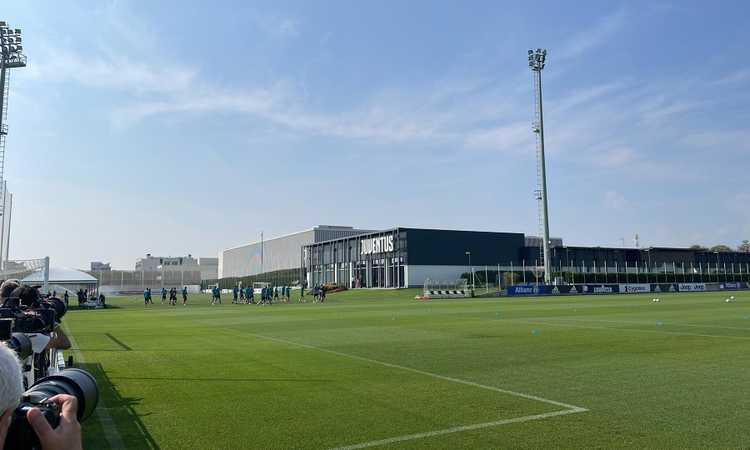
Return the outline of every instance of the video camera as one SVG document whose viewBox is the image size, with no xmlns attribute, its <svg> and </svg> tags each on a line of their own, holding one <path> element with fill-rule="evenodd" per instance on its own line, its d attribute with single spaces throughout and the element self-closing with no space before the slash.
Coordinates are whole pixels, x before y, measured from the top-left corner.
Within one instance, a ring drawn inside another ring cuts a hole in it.
<svg viewBox="0 0 750 450">
<path fill-rule="evenodd" d="M 99 390 L 94 377 L 86 371 L 75 368 L 68 368 L 54 375 L 43 378 L 23 393 L 20 404 L 14 411 L 11 424 L 5 441 L 4 450 L 36 450 L 41 448 L 39 440 L 27 419 L 27 413 L 31 408 L 38 407 L 52 428 L 57 428 L 60 420 L 60 411 L 57 405 L 49 399 L 59 394 L 66 394 L 76 397 L 78 406 L 77 415 L 78 421 L 82 422 L 90 416 L 96 408 L 99 397 Z"/>
</svg>

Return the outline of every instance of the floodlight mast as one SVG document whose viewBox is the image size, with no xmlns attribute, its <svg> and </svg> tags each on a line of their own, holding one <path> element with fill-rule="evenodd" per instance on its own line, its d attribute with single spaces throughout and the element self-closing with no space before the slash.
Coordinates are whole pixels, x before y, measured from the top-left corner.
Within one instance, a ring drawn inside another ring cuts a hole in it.
<svg viewBox="0 0 750 450">
<path fill-rule="evenodd" d="M 27 61 L 26 57 L 23 53 L 21 30 L 17 28 L 13 29 L 4 21 L 0 21 L 0 187 L 2 191 L 0 195 L 0 220 L 5 221 L 7 195 L 5 191 L 6 186 L 4 172 L 6 136 L 8 132 L 7 121 L 9 82 L 10 69 L 26 67 Z M 3 253 L 0 250 L 0 268 L 4 268 Z M 0 241 L 6 242 L 5 230 L 3 226 Z"/>
<path fill-rule="evenodd" d="M 546 166 L 544 148 L 544 134 L 543 121 L 541 72 L 545 66 L 547 49 L 528 50 L 528 61 L 534 77 L 535 97 L 535 120 L 532 128 L 537 137 L 537 181 L 538 185 L 537 198 L 539 205 L 540 227 L 543 235 L 540 255 L 542 259 L 544 268 L 544 282 L 548 285 L 552 283 L 549 226 L 547 185 L 546 176 Z"/>
</svg>

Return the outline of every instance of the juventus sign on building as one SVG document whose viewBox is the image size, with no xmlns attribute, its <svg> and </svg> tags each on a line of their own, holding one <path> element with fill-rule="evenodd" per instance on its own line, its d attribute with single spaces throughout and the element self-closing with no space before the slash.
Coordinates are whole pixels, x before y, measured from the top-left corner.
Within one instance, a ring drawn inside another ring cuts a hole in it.
<svg viewBox="0 0 750 450">
<path fill-rule="evenodd" d="M 360 255 L 376 254 L 390 252 L 394 251 L 394 237 L 391 233 L 391 235 L 376 237 L 374 238 L 360 239 Z"/>
</svg>

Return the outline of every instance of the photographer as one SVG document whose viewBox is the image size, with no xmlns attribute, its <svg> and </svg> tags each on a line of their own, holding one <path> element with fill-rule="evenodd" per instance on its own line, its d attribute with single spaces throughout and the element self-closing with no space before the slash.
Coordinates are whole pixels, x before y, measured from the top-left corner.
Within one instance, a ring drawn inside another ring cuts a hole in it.
<svg viewBox="0 0 750 450">
<path fill-rule="evenodd" d="M 29 308 L 38 308 L 40 305 L 40 298 L 38 289 L 34 287 L 25 285 L 17 287 L 12 291 L 7 299 L 4 299 L 6 303 L 17 306 L 22 305 Z M 62 329 L 59 323 L 55 323 L 50 336 L 51 339 L 44 350 L 54 349 L 65 350 L 70 349 L 71 345 L 70 341 Z M 4 291 L 0 286 L 0 294 Z"/>
<path fill-rule="evenodd" d="M 20 286 L 19 281 L 14 279 L 4 280 L 0 286 L 0 303 L 4 304 L 6 300 L 10 297 L 13 291 Z"/>
<path fill-rule="evenodd" d="M 81 428 L 77 418 L 77 400 L 73 396 L 61 394 L 50 398 L 60 409 L 60 423 L 54 430 L 42 415 L 39 409 L 33 408 L 29 410 L 26 417 L 39 439 L 43 450 L 82 450 Z M 23 392 L 23 387 L 20 364 L 14 353 L 5 344 L 0 344 L 0 411 L 2 415 L 0 419 L 0 448 L 4 448 L 7 435 L 12 422 L 14 410 L 19 403 Z"/>
</svg>

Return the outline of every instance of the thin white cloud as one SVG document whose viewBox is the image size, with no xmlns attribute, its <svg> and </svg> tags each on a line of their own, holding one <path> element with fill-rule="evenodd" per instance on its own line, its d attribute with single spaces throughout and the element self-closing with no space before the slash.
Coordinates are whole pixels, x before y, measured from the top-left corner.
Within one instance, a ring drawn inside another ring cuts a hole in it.
<svg viewBox="0 0 750 450">
<path fill-rule="evenodd" d="M 560 61 L 577 58 L 585 54 L 586 52 L 602 45 L 608 41 L 623 28 L 626 23 L 627 15 L 624 9 L 621 9 L 599 20 L 594 26 L 574 34 L 561 46 L 559 51 L 550 54 Z"/>
<path fill-rule="evenodd" d="M 476 130 L 468 132 L 465 136 L 464 145 L 469 148 L 493 150 L 501 152 L 516 152 L 514 153 L 533 151 L 534 137 L 530 121 L 523 121 L 487 129 Z"/>
<path fill-rule="evenodd" d="M 632 165 L 637 159 L 636 153 L 632 148 L 626 147 L 619 147 L 600 151 L 602 152 L 595 152 L 592 159 L 594 164 L 606 168 L 620 168 Z"/>
<path fill-rule="evenodd" d="M 620 192 L 611 190 L 605 192 L 604 197 L 604 203 L 605 207 L 615 210 L 621 210 L 627 207 L 628 203 L 624 195 Z"/>
<path fill-rule="evenodd" d="M 100 88 L 107 88 L 139 93 L 152 93 L 161 94 L 188 90 L 195 83 L 196 72 L 191 69 L 176 66 L 149 64 L 122 56 L 100 56 L 88 58 L 84 58 L 73 52 L 58 48 L 47 48 L 45 57 L 39 58 L 42 63 L 31 63 L 29 75 L 38 80 L 49 82 L 61 82 L 72 81 L 85 86 Z"/>
<path fill-rule="evenodd" d="M 730 73 L 722 77 L 714 82 L 715 84 L 720 85 L 741 84 L 745 83 L 750 82 L 750 68 L 743 68 Z"/>
<path fill-rule="evenodd" d="M 274 38 L 292 38 L 300 35 L 300 29 L 301 21 L 295 18 L 276 14 L 254 11 L 250 16 L 252 22 L 259 30 L 265 34 Z"/>
<path fill-rule="evenodd" d="M 726 130 L 707 130 L 689 133 L 684 136 L 681 140 L 681 144 L 702 148 L 715 149 L 720 149 L 724 151 L 730 151 L 734 150 L 744 152 L 750 150 L 750 130 L 740 129 L 730 129 Z"/>
</svg>

